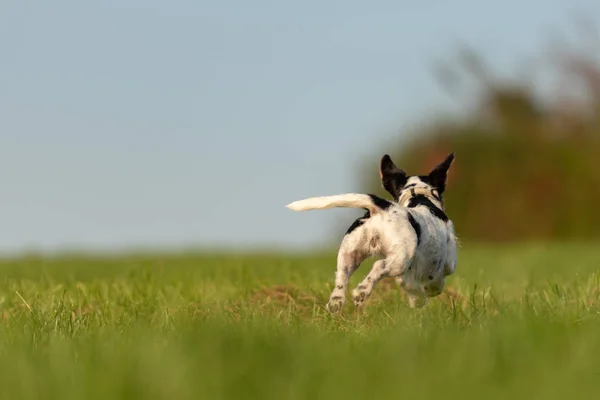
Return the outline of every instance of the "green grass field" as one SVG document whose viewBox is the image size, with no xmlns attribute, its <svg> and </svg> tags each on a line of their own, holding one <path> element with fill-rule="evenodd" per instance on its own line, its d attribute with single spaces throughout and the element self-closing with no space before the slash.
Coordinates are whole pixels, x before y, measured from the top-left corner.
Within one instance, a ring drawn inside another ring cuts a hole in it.
<svg viewBox="0 0 600 400">
<path fill-rule="evenodd" d="M 0 397 L 8 399 L 107 399 L 130 398 L 159 399 L 418 399 L 422 398 L 501 399 L 600 398 L 600 245 L 539 245 L 503 247 L 462 246 L 457 273 L 449 280 L 446 293 L 421 310 L 410 309 L 400 293 L 388 280 L 380 283 L 364 309 L 358 312 L 349 301 L 342 315 L 333 318 L 323 309 L 333 284 L 335 254 L 308 256 L 262 255 L 204 256 L 200 255 L 87 258 L 24 259 L 0 262 Z M 373 264 L 367 261 L 351 280 L 355 286 Z"/>
</svg>

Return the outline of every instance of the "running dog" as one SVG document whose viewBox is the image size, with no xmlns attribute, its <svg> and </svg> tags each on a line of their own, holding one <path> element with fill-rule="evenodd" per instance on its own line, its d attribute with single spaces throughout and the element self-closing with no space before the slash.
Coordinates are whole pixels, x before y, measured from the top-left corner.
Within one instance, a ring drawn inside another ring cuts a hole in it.
<svg viewBox="0 0 600 400">
<path fill-rule="evenodd" d="M 445 278 L 455 272 L 457 263 L 457 241 L 453 224 L 444 211 L 443 195 L 445 191 L 448 171 L 455 157 L 453 153 L 426 175 L 407 176 L 406 172 L 396 166 L 389 155 L 384 155 L 380 162 L 380 175 L 383 188 L 393 197 L 394 201 L 389 201 L 371 194 L 346 194 L 310 198 L 289 203 L 286 207 L 295 211 L 300 211 L 341 207 L 367 209 L 365 215 L 354 222 L 347 231 L 341 243 L 337 258 L 337 267 L 334 289 L 326 306 L 330 313 L 338 313 L 346 302 L 346 292 L 350 277 L 365 259 L 374 256 L 378 258 L 368 275 L 352 292 L 353 303 L 359 308 L 371 294 L 376 283 L 385 277 L 393 277 L 398 285 L 408 294 L 410 308 L 425 306 L 430 299 L 441 294 L 445 285 Z"/>
</svg>

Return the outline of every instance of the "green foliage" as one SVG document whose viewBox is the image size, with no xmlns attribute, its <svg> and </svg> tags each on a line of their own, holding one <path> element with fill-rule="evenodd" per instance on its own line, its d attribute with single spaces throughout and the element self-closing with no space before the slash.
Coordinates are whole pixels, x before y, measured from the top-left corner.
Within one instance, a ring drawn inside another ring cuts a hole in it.
<svg viewBox="0 0 600 400">
<path fill-rule="evenodd" d="M 146 256 L 98 259 L 77 257 L 50 259 L 31 258 L 0 263 L 0 398 L 13 399 L 284 399 L 433 398 L 554 399 L 569 395 L 581 399 L 596 398 L 600 384 L 600 342 L 598 338 L 600 307 L 600 280 L 597 274 L 598 247 L 581 245 L 540 246 L 476 247 L 461 250 L 458 274 L 450 278 L 448 291 L 422 310 L 410 310 L 391 281 L 381 281 L 362 313 L 349 304 L 340 317 L 330 317 L 323 308 L 333 284 L 335 254 L 307 256 Z M 373 264 L 365 263 L 351 281 L 355 286 Z"/>
<path fill-rule="evenodd" d="M 444 121 L 417 131 L 410 141 L 383 148 L 376 157 L 389 153 L 399 166 L 413 174 L 424 173 L 442 160 L 448 152 L 455 151 L 457 157 L 451 172 L 446 199 L 447 210 L 454 221 L 459 237 L 479 241 L 516 241 L 520 240 L 594 238 L 600 237 L 600 169 L 597 162 L 600 151 L 600 65 L 584 56 L 569 54 L 562 57 L 560 64 L 563 72 L 559 77 L 571 87 L 584 87 L 583 91 L 568 93 L 560 92 L 539 101 L 530 82 L 499 82 L 490 78 L 484 67 L 470 54 L 467 65 L 470 71 L 476 71 L 481 89 L 473 111 L 460 122 Z M 378 177 L 370 167 L 363 172 L 366 191 L 384 194 Z M 368 165 L 377 164 L 373 158 Z M 569 96 L 572 102 L 564 101 Z"/>
</svg>

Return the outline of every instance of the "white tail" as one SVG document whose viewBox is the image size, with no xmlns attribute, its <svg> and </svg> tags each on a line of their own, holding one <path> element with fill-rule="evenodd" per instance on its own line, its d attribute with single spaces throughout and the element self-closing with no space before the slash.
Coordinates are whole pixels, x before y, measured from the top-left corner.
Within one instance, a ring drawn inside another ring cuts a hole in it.
<svg viewBox="0 0 600 400">
<path fill-rule="evenodd" d="M 338 207 L 349 208 L 361 208 L 369 210 L 371 214 L 377 213 L 381 208 L 375 204 L 372 196 L 365 194 L 354 194 L 345 194 L 329 196 L 314 197 L 306 199 L 295 201 L 285 206 L 288 208 L 295 211 L 302 211 L 320 209 L 325 209 Z"/>
</svg>

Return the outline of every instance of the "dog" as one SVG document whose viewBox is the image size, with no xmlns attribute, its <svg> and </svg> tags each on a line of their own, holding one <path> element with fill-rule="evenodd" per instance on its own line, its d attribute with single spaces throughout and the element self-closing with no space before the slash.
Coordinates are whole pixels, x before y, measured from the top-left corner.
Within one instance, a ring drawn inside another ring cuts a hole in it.
<svg viewBox="0 0 600 400">
<path fill-rule="evenodd" d="M 446 277 L 454 273 L 457 265 L 457 240 L 452 222 L 445 212 L 443 197 L 446 187 L 447 173 L 455 158 L 454 152 L 450 154 L 426 175 L 408 176 L 405 171 L 396 166 L 389 155 L 384 155 L 380 161 L 379 169 L 382 186 L 393 197 L 393 202 L 371 194 L 361 194 L 353 193 L 309 198 L 292 202 L 285 207 L 295 211 L 313 210 L 340 207 L 365 209 L 366 213 L 352 224 L 342 239 L 338 254 L 334 288 L 326 307 L 330 313 L 340 312 L 346 302 L 346 291 L 350 278 L 364 260 L 372 256 L 378 257 L 367 277 L 351 292 L 355 307 L 360 307 L 371 294 L 375 285 L 384 277 L 393 277 L 398 285 L 407 294 L 411 309 L 425 306 L 430 299 L 441 294 L 445 286 Z"/>
</svg>

